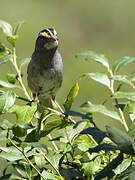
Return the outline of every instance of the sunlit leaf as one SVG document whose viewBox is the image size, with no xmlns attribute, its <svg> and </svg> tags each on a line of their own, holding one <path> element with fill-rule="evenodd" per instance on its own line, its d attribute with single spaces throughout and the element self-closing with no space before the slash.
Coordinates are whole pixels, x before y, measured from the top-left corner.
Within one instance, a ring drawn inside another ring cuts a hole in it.
<svg viewBox="0 0 135 180">
<path fill-rule="evenodd" d="M 46 153 L 48 152 L 46 144 L 41 142 L 33 142 L 28 144 L 30 147 L 37 148 L 41 150 Z"/>
<path fill-rule="evenodd" d="M 6 36 L 12 36 L 12 26 L 8 23 L 6 21 L 0 20 L 0 27 Z"/>
<path fill-rule="evenodd" d="M 109 66 L 108 59 L 102 54 L 97 53 L 92 51 L 88 51 L 84 52 L 77 54 L 80 55 L 84 56 L 86 60 L 91 59 L 92 59 L 102 64 L 106 67 L 109 68 Z"/>
<path fill-rule="evenodd" d="M 23 106 L 15 105 L 10 109 L 10 113 L 15 113 L 17 118 L 17 122 L 28 122 L 32 119 L 34 115 L 36 110 L 37 110 L 37 104 L 38 103 L 34 102 L 30 105 L 32 106 L 26 105 Z"/>
<path fill-rule="evenodd" d="M 56 170 L 57 169 L 59 168 L 59 164 L 60 160 L 61 159 L 63 155 L 62 154 L 48 155 L 50 154 L 46 155 L 47 162 L 48 160 L 51 165 L 52 163 Z"/>
<path fill-rule="evenodd" d="M 34 159 L 36 164 L 40 169 L 45 167 L 46 163 L 44 156 L 41 154 L 40 154 L 34 157 Z"/>
<path fill-rule="evenodd" d="M 103 73 L 86 73 L 81 76 L 82 77 L 89 77 L 94 80 L 110 88 L 110 81 L 107 75 Z"/>
<path fill-rule="evenodd" d="M 5 81 L 0 80 L 0 85 L 1 87 L 10 88 L 17 88 L 21 89 L 21 87 L 10 83 Z"/>
<path fill-rule="evenodd" d="M 21 165 L 16 164 L 14 167 L 16 170 L 22 177 L 27 178 L 26 172 L 25 168 Z"/>
<path fill-rule="evenodd" d="M 79 86 L 77 82 L 71 89 L 68 95 L 66 100 L 63 105 L 65 109 L 65 111 L 69 110 L 71 108 L 72 104 L 73 103 L 75 98 L 76 98 L 77 95 L 79 90 Z"/>
<path fill-rule="evenodd" d="M 42 175 L 46 180 L 48 179 L 49 180 L 58 180 L 56 177 L 55 179 L 55 175 L 52 173 L 51 173 L 48 171 L 43 170 Z M 43 178 L 41 179 L 43 180 Z"/>
<path fill-rule="evenodd" d="M 15 101 L 16 97 L 16 94 L 12 91 L 6 91 L 8 92 L 0 93 L 0 114 L 3 113 L 8 112 L 6 111 L 10 111 L 9 110 L 13 105 Z"/>
<path fill-rule="evenodd" d="M 95 105 L 93 104 L 89 101 L 87 101 L 87 102 L 81 105 L 81 108 L 86 112 L 98 112 L 105 115 L 115 119 L 120 120 L 120 118 L 117 112 L 113 111 L 110 110 L 105 107 L 106 106 L 100 105 Z"/>
<path fill-rule="evenodd" d="M 117 167 L 114 171 L 116 175 L 121 173 L 127 169 L 131 164 L 132 160 L 130 159 L 124 159 L 122 163 L 119 165 Z"/>
<path fill-rule="evenodd" d="M 124 57 L 114 62 L 112 69 L 113 73 L 115 73 L 121 68 L 124 66 L 125 66 L 129 63 L 135 61 L 135 57 L 131 57 L 125 56 L 127 57 Z"/>
<path fill-rule="evenodd" d="M 82 130 L 86 127 L 87 123 L 86 121 L 81 121 L 77 122 L 74 126 L 67 126 L 66 129 L 68 135 L 68 139 L 71 141 L 79 135 Z"/>
</svg>

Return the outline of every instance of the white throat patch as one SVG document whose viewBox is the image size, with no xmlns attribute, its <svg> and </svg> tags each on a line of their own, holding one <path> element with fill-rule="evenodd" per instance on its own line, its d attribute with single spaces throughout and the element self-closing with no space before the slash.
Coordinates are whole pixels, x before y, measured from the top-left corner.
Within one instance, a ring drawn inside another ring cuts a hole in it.
<svg viewBox="0 0 135 180">
<path fill-rule="evenodd" d="M 50 49 L 52 49 L 58 46 L 58 40 L 54 40 L 56 41 L 52 41 L 45 44 L 44 47 L 49 50 Z"/>
</svg>

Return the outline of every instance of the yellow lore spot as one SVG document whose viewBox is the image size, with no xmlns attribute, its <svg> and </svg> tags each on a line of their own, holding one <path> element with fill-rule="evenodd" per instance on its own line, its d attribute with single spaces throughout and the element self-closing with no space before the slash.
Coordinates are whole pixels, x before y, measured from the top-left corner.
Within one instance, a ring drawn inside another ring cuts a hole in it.
<svg viewBox="0 0 135 180">
<path fill-rule="evenodd" d="M 50 35 L 45 32 L 41 33 L 41 35 L 45 37 L 50 38 Z"/>
<path fill-rule="evenodd" d="M 57 33 L 56 30 L 53 30 L 53 33 L 56 37 Z"/>
</svg>

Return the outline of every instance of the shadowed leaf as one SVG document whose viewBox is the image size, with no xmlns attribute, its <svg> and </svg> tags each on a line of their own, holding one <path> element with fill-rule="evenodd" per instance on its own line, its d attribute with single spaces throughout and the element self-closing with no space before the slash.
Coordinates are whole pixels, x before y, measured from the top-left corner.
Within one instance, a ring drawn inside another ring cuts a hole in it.
<svg viewBox="0 0 135 180">
<path fill-rule="evenodd" d="M 108 137 L 116 144 L 117 144 L 118 148 L 124 153 L 128 154 L 133 155 L 135 154 L 135 144 L 132 138 L 125 133 L 120 130 L 117 129 L 112 127 L 106 127 Z"/>
<path fill-rule="evenodd" d="M 79 133 L 82 134 L 89 134 L 94 138 L 96 142 L 100 143 L 106 136 L 106 133 L 96 128 L 92 127 L 85 129 Z"/>
<path fill-rule="evenodd" d="M 120 164 L 121 164 L 121 163 L 123 160 L 123 155 L 121 152 L 117 157 L 110 162 L 104 169 L 100 171 L 96 177 L 95 176 L 94 180 L 99 180 L 104 178 L 107 177 L 110 179 L 114 176 L 114 174 L 113 170 Z"/>
<path fill-rule="evenodd" d="M 110 144 L 104 143 L 102 144 L 101 144 L 89 149 L 88 151 L 89 153 L 98 152 L 102 150 L 107 151 L 115 151 L 120 149 L 116 146 Z"/>
</svg>

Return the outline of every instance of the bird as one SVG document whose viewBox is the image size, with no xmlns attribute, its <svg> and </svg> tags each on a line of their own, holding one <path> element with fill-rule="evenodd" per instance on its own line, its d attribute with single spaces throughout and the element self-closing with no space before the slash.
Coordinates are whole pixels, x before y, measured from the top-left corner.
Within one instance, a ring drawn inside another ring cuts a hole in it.
<svg viewBox="0 0 135 180">
<path fill-rule="evenodd" d="M 52 28 L 48 28 L 39 32 L 38 35 L 37 40 L 36 38 L 35 48 L 30 61 L 28 65 L 27 72 L 27 77 L 28 85 L 31 90 L 33 95 L 33 99 L 37 98 L 40 105 L 42 106 L 49 107 L 53 108 L 53 103 L 51 102 L 55 101 L 56 94 L 60 87 L 61 87 L 63 79 L 63 63 L 62 58 L 58 50 L 58 46 L 59 42 L 56 30 Z"/>
</svg>

